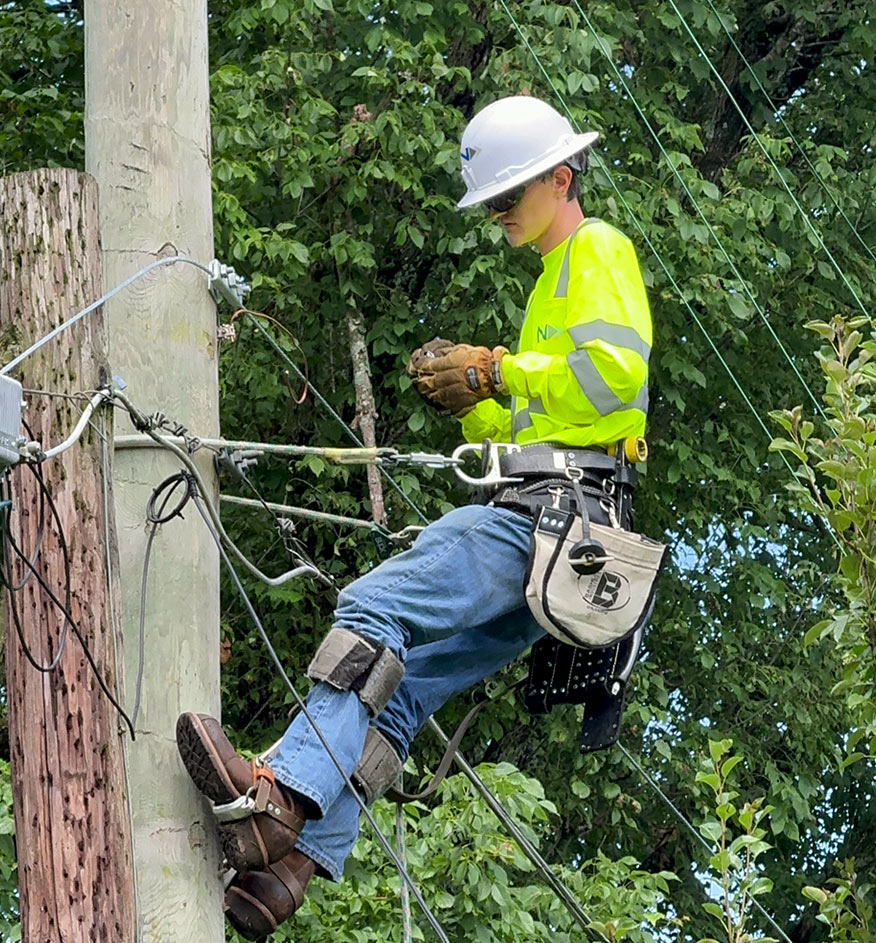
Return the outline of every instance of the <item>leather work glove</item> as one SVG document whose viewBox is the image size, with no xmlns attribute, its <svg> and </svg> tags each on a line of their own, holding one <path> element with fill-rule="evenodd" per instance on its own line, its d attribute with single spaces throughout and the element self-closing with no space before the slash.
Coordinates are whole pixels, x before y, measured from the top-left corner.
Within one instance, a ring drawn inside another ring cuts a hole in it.
<svg viewBox="0 0 876 943">
<path fill-rule="evenodd" d="M 437 358 L 446 353 L 455 346 L 453 341 L 437 337 L 413 351 L 405 368 L 406 375 L 412 379 L 414 388 L 429 405 L 440 413 L 446 415 L 448 411 L 441 403 L 432 399 L 425 391 L 421 390 L 418 381 L 421 369 Z"/>
<path fill-rule="evenodd" d="M 428 360 L 422 365 L 414 382 L 418 392 L 430 402 L 447 409 L 456 417 L 462 417 L 480 401 L 505 390 L 501 372 L 501 358 L 509 352 L 505 347 L 496 347 L 491 350 L 485 347 L 457 344 L 441 356 Z"/>
<path fill-rule="evenodd" d="M 454 342 L 437 337 L 418 348 L 412 353 L 406 366 L 406 374 L 413 379 L 417 378 L 418 371 L 430 361 L 442 356 L 455 346 Z"/>
</svg>

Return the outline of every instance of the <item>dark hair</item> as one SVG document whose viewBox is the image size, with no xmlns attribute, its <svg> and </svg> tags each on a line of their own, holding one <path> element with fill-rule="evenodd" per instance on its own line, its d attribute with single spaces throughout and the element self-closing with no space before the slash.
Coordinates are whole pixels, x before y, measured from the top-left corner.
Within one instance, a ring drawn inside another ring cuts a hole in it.
<svg viewBox="0 0 876 943">
<path fill-rule="evenodd" d="M 574 155 L 565 165 L 569 167 L 572 172 L 572 178 L 566 194 L 567 201 L 578 200 L 581 193 L 580 176 L 587 172 L 589 159 L 589 148 L 581 151 Z"/>
<path fill-rule="evenodd" d="M 557 167 L 565 166 L 569 168 L 571 173 L 571 179 L 566 194 L 567 203 L 579 199 L 581 194 L 580 175 L 583 175 L 588 170 L 588 161 L 589 149 L 586 149 L 574 155 L 566 161 L 553 167 L 543 175 L 541 179 L 549 179 Z"/>
</svg>

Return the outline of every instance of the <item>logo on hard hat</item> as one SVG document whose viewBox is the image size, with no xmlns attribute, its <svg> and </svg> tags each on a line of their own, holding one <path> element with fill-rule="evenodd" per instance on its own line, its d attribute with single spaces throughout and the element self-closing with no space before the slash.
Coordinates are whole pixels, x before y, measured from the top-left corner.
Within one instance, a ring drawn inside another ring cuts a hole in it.
<svg viewBox="0 0 876 943">
<path fill-rule="evenodd" d="M 464 161 L 471 161 L 475 155 L 479 152 L 479 149 L 474 148 L 470 147 L 467 147 L 459 153 L 461 157 Z"/>
</svg>

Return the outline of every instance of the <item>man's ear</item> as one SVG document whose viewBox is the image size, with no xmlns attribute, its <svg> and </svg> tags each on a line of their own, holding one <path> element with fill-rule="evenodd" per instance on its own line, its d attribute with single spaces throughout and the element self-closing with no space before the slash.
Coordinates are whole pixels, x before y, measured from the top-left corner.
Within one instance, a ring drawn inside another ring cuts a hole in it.
<svg viewBox="0 0 876 943">
<path fill-rule="evenodd" d="M 557 196 L 564 199 L 572 181 L 573 175 L 572 171 L 567 165 L 563 164 L 553 169 L 553 184 L 554 190 Z"/>
</svg>

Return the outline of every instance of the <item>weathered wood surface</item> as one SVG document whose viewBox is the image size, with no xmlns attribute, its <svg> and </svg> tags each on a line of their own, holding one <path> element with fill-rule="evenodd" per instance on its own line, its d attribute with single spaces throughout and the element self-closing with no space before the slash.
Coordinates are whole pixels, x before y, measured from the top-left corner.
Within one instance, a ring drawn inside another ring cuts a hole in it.
<svg viewBox="0 0 876 943">
<path fill-rule="evenodd" d="M 213 256 L 206 0 L 88 0 L 85 18 L 86 86 L 86 168 L 99 182 L 104 284 L 109 289 L 157 258 L 180 254 L 206 265 Z M 146 609 L 146 654 L 137 738 L 129 754 L 141 943 L 220 943 L 224 936 L 218 845 L 211 813 L 188 779 L 177 755 L 174 740 L 175 721 L 182 710 L 219 713 L 219 563 L 216 549 L 198 514 L 191 510 L 161 528 L 152 547 Z M 161 411 L 199 436 L 218 435 L 218 381 L 215 309 L 207 291 L 207 274 L 185 263 L 156 269 L 106 304 L 112 369 L 127 382 L 127 394 L 145 414 Z M 119 535 L 126 686 L 132 693 L 138 670 L 137 643 L 141 576 L 147 536 L 144 508 L 154 486 L 181 467 L 171 454 L 157 448 L 116 451 L 114 487 Z M 195 455 L 208 481 L 215 481 L 209 453 Z M 126 416 L 118 417 L 118 433 L 133 432 Z"/>
<path fill-rule="evenodd" d="M 4 623 L 7 629 L 7 689 L 23 938 L 28 943 L 131 943 L 135 940 L 131 842 L 119 716 L 98 687 L 79 641 L 69 631 L 58 666 L 50 673 L 39 673 L 26 660 L 11 618 L 8 595 L 4 592 Z M 93 179 L 76 171 L 55 169 L 16 174 L 0 180 L 0 359 L 4 362 L 101 294 L 97 188 Z M 79 444 L 41 467 L 57 507 L 71 556 L 72 613 L 110 690 L 118 688 L 105 561 L 107 544 L 117 574 L 112 502 L 105 508 L 103 445 L 94 428 L 88 427 Z M 107 375 L 106 330 L 100 309 L 23 362 L 12 374 L 27 388 L 68 393 L 97 388 Z M 49 664 L 57 651 L 64 628 L 64 618 L 32 576 L 15 598 L 27 643 L 38 663 Z M 45 449 L 64 440 L 80 416 L 73 400 L 28 394 L 25 419 Z M 28 555 L 36 544 L 41 505 L 36 479 L 25 467 L 12 473 L 14 506 L 10 531 Z M 65 596 L 64 565 L 56 527 L 46 509 L 46 524 L 37 568 L 62 602 Z M 12 571 L 20 582 L 26 569 L 18 561 Z"/>
</svg>

